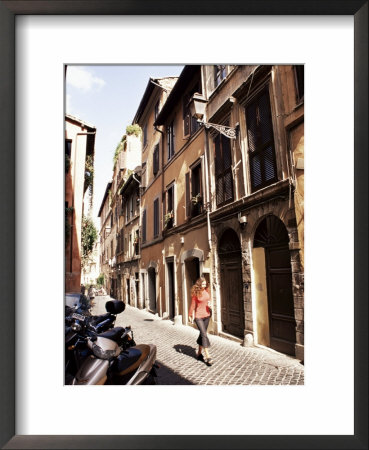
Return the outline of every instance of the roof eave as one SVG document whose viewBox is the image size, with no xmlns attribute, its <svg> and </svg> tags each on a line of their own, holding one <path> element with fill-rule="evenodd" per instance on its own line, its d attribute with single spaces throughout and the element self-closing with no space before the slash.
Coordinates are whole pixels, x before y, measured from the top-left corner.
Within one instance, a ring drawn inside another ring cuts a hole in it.
<svg viewBox="0 0 369 450">
<path fill-rule="evenodd" d="M 105 203 L 105 201 L 108 195 L 110 189 L 112 185 L 112 182 L 109 182 L 107 185 L 102 202 L 97 217 L 100 217 Z"/>
<path fill-rule="evenodd" d="M 154 121 L 154 126 L 158 126 L 163 125 L 170 114 L 173 111 L 173 107 L 176 105 L 178 100 L 188 86 L 188 83 L 195 74 L 197 70 L 200 70 L 201 66 L 199 65 L 186 65 L 183 69 L 166 101 L 158 115 L 155 122 Z"/>
</svg>

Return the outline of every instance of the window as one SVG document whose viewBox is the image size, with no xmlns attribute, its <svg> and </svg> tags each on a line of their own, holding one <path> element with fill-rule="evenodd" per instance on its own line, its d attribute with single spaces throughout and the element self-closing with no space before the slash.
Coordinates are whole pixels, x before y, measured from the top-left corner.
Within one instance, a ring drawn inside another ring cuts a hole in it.
<svg viewBox="0 0 369 450">
<path fill-rule="evenodd" d="M 120 216 L 124 216 L 124 200 L 123 195 L 120 202 L 120 207 L 119 214 Z"/>
<path fill-rule="evenodd" d="M 145 243 L 146 241 L 146 210 L 143 211 L 142 220 L 142 242 Z"/>
<path fill-rule="evenodd" d="M 129 203 L 127 199 L 126 200 L 126 205 L 125 203 L 126 211 L 126 222 L 130 221 L 129 220 Z"/>
<path fill-rule="evenodd" d="M 153 172 L 154 176 L 158 173 L 159 169 L 159 144 L 157 144 L 154 149 L 153 156 Z"/>
<path fill-rule="evenodd" d="M 143 146 L 144 148 L 147 144 L 147 124 L 145 124 L 143 130 Z"/>
<path fill-rule="evenodd" d="M 134 198 L 133 194 L 130 198 L 130 218 L 132 219 L 134 215 Z"/>
<path fill-rule="evenodd" d="M 135 255 L 139 255 L 139 230 L 136 230 L 134 240 L 134 253 Z"/>
<path fill-rule="evenodd" d="M 120 251 L 120 242 L 121 236 L 119 231 L 117 234 L 117 242 L 116 253 L 119 253 Z"/>
<path fill-rule="evenodd" d="M 214 84 L 215 88 L 217 87 L 226 76 L 226 66 L 224 65 L 215 65 L 214 68 Z"/>
<path fill-rule="evenodd" d="M 120 240 L 120 252 L 123 252 L 124 250 L 124 233 L 125 232 L 121 231 Z"/>
<path fill-rule="evenodd" d="M 295 65 L 294 68 L 295 79 L 296 93 L 296 101 L 299 102 L 304 99 L 304 65 Z"/>
<path fill-rule="evenodd" d="M 231 142 L 229 138 L 221 134 L 218 134 L 214 141 L 215 147 L 215 167 L 216 189 L 216 203 L 218 207 L 228 202 L 233 200 L 233 186 L 232 165 Z"/>
<path fill-rule="evenodd" d="M 155 199 L 154 204 L 154 222 L 153 224 L 154 238 L 158 237 L 159 233 L 159 199 Z"/>
<path fill-rule="evenodd" d="M 141 193 L 143 194 L 146 188 L 147 184 L 147 177 L 148 173 L 147 172 L 147 165 L 145 161 L 143 162 L 142 163 L 141 181 Z"/>
<path fill-rule="evenodd" d="M 189 171 L 186 175 L 186 215 L 188 218 L 197 216 L 203 212 L 203 203 L 202 182 L 202 178 L 201 163 L 199 163 Z"/>
<path fill-rule="evenodd" d="M 191 116 L 190 112 L 189 103 L 192 97 L 195 92 L 201 93 L 201 86 L 199 82 L 183 97 L 183 124 L 184 136 L 192 135 L 198 130 L 200 126 L 195 116 Z"/>
<path fill-rule="evenodd" d="M 172 122 L 167 128 L 167 136 L 168 156 L 168 162 L 174 155 L 174 140 L 175 136 L 174 131 L 174 122 Z"/>
<path fill-rule="evenodd" d="M 65 155 L 69 157 L 70 159 L 71 155 L 71 150 L 72 144 L 72 140 L 65 140 Z"/>
<path fill-rule="evenodd" d="M 169 229 L 173 227 L 174 223 L 174 185 L 172 185 L 167 189 L 166 202 L 166 212 L 164 220 L 164 224 L 166 229 Z"/>
<path fill-rule="evenodd" d="M 246 108 L 246 116 L 248 140 L 249 152 L 249 159 L 252 191 L 259 189 L 271 184 L 277 180 L 277 176 L 275 154 L 273 128 L 269 95 L 269 91 L 266 87 L 257 96 Z"/>
</svg>

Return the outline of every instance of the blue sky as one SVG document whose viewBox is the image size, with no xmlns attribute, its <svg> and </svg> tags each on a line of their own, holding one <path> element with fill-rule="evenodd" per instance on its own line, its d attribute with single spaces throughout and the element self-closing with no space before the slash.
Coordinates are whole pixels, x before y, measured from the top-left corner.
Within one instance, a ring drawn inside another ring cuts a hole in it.
<svg viewBox="0 0 369 450">
<path fill-rule="evenodd" d="M 101 204 L 107 183 L 111 180 L 113 165 L 113 156 L 117 145 L 125 131 L 127 125 L 131 124 L 147 85 L 150 76 L 153 77 L 178 76 L 184 66 L 166 65 L 81 65 L 79 66 L 68 66 L 66 81 L 66 112 L 96 127 L 94 196 L 94 217 L 96 217 Z M 99 221 L 95 221 L 99 226 Z"/>
</svg>

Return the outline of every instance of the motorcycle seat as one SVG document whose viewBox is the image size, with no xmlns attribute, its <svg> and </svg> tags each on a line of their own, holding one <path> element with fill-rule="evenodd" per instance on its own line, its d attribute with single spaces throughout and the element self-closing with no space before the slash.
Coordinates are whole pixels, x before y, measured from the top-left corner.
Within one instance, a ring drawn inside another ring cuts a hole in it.
<svg viewBox="0 0 369 450">
<path fill-rule="evenodd" d="M 124 329 L 123 327 L 116 327 L 99 334 L 100 337 L 103 337 L 111 340 L 119 344 L 120 339 L 123 333 Z"/>
<path fill-rule="evenodd" d="M 106 313 L 104 314 L 95 316 L 91 316 L 90 320 L 91 322 L 91 324 L 96 324 L 105 320 L 109 318 L 110 318 L 110 313 Z"/>
<path fill-rule="evenodd" d="M 146 359 L 150 352 L 150 346 L 145 344 L 141 344 L 134 347 L 132 347 L 123 352 L 117 357 L 115 371 L 119 372 L 119 376 L 125 375 L 131 372 L 136 370 L 145 359 Z"/>
</svg>

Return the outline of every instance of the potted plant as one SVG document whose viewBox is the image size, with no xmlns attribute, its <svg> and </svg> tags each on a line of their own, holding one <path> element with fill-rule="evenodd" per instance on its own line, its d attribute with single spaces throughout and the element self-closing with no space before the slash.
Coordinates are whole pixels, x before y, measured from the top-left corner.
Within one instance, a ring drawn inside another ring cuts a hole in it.
<svg viewBox="0 0 369 450">
<path fill-rule="evenodd" d="M 192 217 L 194 217 L 200 214 L 201 213 L 202 205 L 202 198 L 200 193 L 196 194 L 198 195 L 192 197 L 191 200 L 191 206 L 192 204 L 191 213 Z"/>
<path fill-rule="evenodd" d="M 199 193 L 197 194 L 191 198 L 191 201 L 193 205 L 201 204 L 202 200 L 201 194 Z"/>
<path fill-rule="evenodd" d="M 164 223 L 167 228 L 171 225 L 174 217 L 174 215 L 173 211 L 171 211 L 166 214 L 165 213 L 164 219 Z"/>
</svg>

